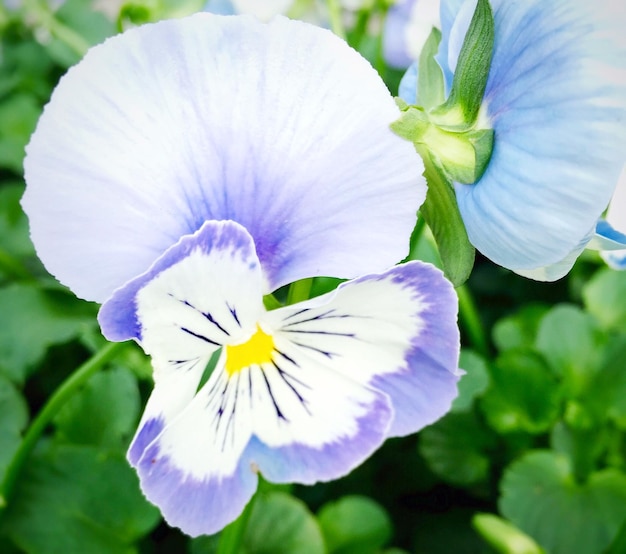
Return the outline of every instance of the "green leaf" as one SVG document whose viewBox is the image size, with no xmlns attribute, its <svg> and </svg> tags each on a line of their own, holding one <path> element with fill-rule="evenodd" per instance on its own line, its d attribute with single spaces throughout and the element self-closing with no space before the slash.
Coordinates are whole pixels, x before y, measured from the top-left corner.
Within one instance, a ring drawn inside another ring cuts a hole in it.
<svg viewBox="0 0 626 554">
<path fill-rule="evenodd" d="M 598 428 L 592 427 L 582 428 L 571 425 L 569 421 L 557 423 L 553 429 L 550 437 L 552 449 L 558 452 L 564 454 L 569 458 L 574 476 L 579 481 L 584 481 L 596 469 L 599 458 L 605 453 L 609 437 L 606 428 Z"/>
<path fill-rule="evenodd" d="M 593 473 L 586 483 L 579 484 L 575 480 L 567 457 L 549 451 L 534 451 L 521 458 L 506 470 L 501 483 L 502 495 L 499 502 L 500 511 L 519 528 L 530 535 L 551 554 L 598 554 L 604 551 L 615 538 L 626 517 L 626 474 L 610 469 Z"/>
<path fill-rule="evenodd" d="M 542 318 L 538 331 L 536 341 L 536 348 L 544 357 L 556 375 L 562 378 L 566 395 L 571 398 L 586 394 L 589 384 L 599 369 L 605 341 L 604 335 L 600 334 L 594 319 L 576 306 L 563 304 L 553 308 Z"/>
<path fill-rule="evenodd" d="M 626 304 L 624 300 L 626 296 L 626 272 L 615 271 L 610 269 L 605 269 L 597 272 L 583 289 L 582 293 L 586 309 L 596 318 L 605 329 L 613 329 L 621 331 L 626 328 Z"/>
<path fill-rule="evenodd" d="M 470 350 L 462 349 L 460 356 L 459 367 L 467 373 L 460 380 L 458 385 L 459 395 L 453 402 L 451 410 L 454 412 L 460 412 L 470 410 L 474 402 L 475 398 L 483 394 L 487 389 L 489 385 L 489 374 L 486 362 L 482 356 Z"/>
<path fill-rule="evenodd" d="M 68 442 L 112 448 L 122 451 L 128 444 L 138 421 L 140 409 L 140 397 L 136 378 L 129 369 L 117 367 L 107 371 L 94 375 L 83 389 L 77 394 L 63 407 L 54 420 L 56 426 L 57 436 Z"/>
<path fill-rule="evenodd" d="M 427 110 L 439 105 L 445 101 L 444 83 L 442 69 L 434 58 L 438 52 L 441 39 L 441 31 L 434 26 L 424 45 L 420 54 L 418 66 L 418 80 L 417 103 Z"/>
<path fill-rule="evenodd" d="M 515 315 L 503 318 L 497 321 L 493 328 L 492 334 L 494 342 L 499 351 L 503 352 L 507 350 L 525 348 L 534 346 L 537 332 L 540 322 L 548 309 L 546 306 L 538 304 L 527 304 L 520 309 Z"/>
<path fill-rule="evenodd" d="M 489 475 L 490 465 L 489 451 L 495 447 L 495 437 L 476 417 L 472 411 L 461 413 L 449 413 L 440 420 L 421 431 L 420 436 L 419 449 L 432 471 L 451 484 L 463 486 L 473 486 L 486 483 Z"/>
<path fill-rule="evenodd" d="M 55 554 L 75 552 L 94 554 L 128 554 L 135 552 L 134 543 L 150 531 L 159 520 L 159 511 L 147 502 L 140 491 L 136 475 L 121 454 L 105 453 L 93 447 L 64 445 L 46 448 L 31 458 L 15 491 L 14 499 L 7 510 L 2 528 L 15 544 L 29 554 Z"/>
<path fill-rule="evenodd" d="M 6 38 L 1 44 L 3 56 L 0 66 L 0 98 L 17 91 L 33 93 L 43 101 L 48 100 L 52 88 L 50 79 L 53 68 L 52 60 L 48 57 L 44 48 L 39 44 L 22 36 L 17 41 Z"/>
<path fill-rule="evenodd" d="M 444 105 L 432 114 L 440 117 L 432 118 L 438 124 L 471 126 L 476 121 L 482 102 L 490 70 L 495 32 L 493 14 L 488 0 L 478 0 L 476 8 L 461 49 L 454 74 L 453 82 L 449 97 Z"/>
<path fill-rule="evenodd" d="M 469 241 L 465 227 L 456 200 L 454 191 L 439 167 L 433 161 L 430 152 L 423 155 L 425 167 L 425 174 L 428 184 L 428 190 L 426 199 L 420 210 L 422 215 L 430 228 L 437 244 L 442 261 L 445 275 L 455 287 L 464 283 L 469 276 L 473 267 L 475 256 L 475 250 Z"/>
<path fill-rule="evenodd" d="M 318 513 L 318 519 L 328 550 L 329 554 L 375 554 L 390 540 L 392 533 L 392 524 L 386 512 L 380 505 L 370 498 L 362 496 L 345 496 L 339 500 L 325 504 Z"/>
<path fill-rule="evenodd" d="M 43 358 L 49 346 L 66 342 L 80 335 L 83 331 L 96 325 L 96 305 L 78 300 L 73 296 L 62 291 L 43 290 L 29 285 L 14 284 L 0 289 L 0 306 L 2 306 L 2 325 L 0 325 L 0 374 L 4 374 L 17 383 L 22 383 L 32 368 Z"/>
<path fill-rule="evenodd" d="M 492 385 L 483 396 L 480 405 L 490 426 L 500 433 L 526 432 L 533 434 L 541 433 L 550 429 L 558 418 L 561 394 L 558 384 L 542 358 L 530 351 L 522 350 L 518 351 L 508 351 L 499 357 L 490 368 Z"/>
<path fill-rule="evenodd" d="M 102 13 L 93 9 L 91 0 L 65 0 L 59 9 L 52 13 L 44 13 L 43 9 L 40 9 L 40 24 L 47 30 L 46 40 L 42 42 L 51 58 L 60 65 L 68 67 L 77 63 L 91 46 L 98 44 L 116 33 L 115 24 Z"/>
<path fill-rule="evenodd" d="M 626 430 L 626 372 L 624 364 L 626 357 L 626 336 L 619 335 L 607 346 L 600 370 L 595 376 L 582 400 L 587 408 L 597 421 L 603 422 L 607 419 L 612 419 L 621 429 Z"/>
<path fill-rule="evenodd" d="M 260 493 L 256 500 L 246 529 L 242 551 L 246 554 L 325 554 L 325 549 L 323 537 L 317 522 L 303 502 L 286 493 L 270 491 L 266 493 Z"/>
<path fill-rule="evenodd" d="M 19 93 L 11 96 L 0 104 L 0 167 L 8 168 L 20 175 L 24 172 L 22 165 L 25 154 L 25 147 L 29 140 L 30 136 L 34 130 L 41 111 L 39 101 L 31 93 Z"/>
<path fill-rule="evenodd" d="M 474 527 L 485 540 L 498 552 L 502 554 L 543 554 L 544 551 L 540 548 L 532 538 L 522 532 L 510 523 L 503 519 L 492 514 L 478 514 L 473 517 L 472 523 Z"/>
<path fill-rule="evenodd" d="M 4 377 L 0 375 L 0 484 L 3 480 L 5 471 L 21 441 L 21 433 L 26 426 L 28 419 L 28 407 L 24 398 L 11 382 Z"/>
</svg>

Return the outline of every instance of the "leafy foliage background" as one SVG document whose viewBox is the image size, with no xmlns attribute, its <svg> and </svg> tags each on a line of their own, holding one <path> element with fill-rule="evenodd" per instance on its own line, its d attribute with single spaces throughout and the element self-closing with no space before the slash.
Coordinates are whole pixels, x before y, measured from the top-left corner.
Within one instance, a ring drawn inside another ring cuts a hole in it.
<svg viewBox="0 0 626 554">
<path fill-rule="evenodd" d="M 488 344 L 475 344 L 465 335 L 461 366 L 467 371 L 451 413 L 416 436 L 391 440 L 363 466 L 342 480 L 310 487 L 277 487 L 266 484 L 248 522 L 242 553 L 419 554 L 488 553 L 626 554 L 626 274 L 607 270 L 595 255 L 585 253 L 567 279 L 551 284 L 528 281 L 479 258 L 468 284 Z M 77 299 L 46 273 L 34 253 L 19 200 L 23 192 L 22 162 L 25 145 L 58 78 L 90 46 L 130 25 L 201 9 L 197 2 L 150 2 L 126 4 L 112 21 L 86 0 L 68 0 L 54 12 L 46 3 L 30 2 L 0 6 L 0 472 L 1 482 L 29 423 L 64 378 L 105 344 L 96 324 L 97 306 Z M 216 551 L 219 537 L 188 538 L 161 522 L 159 511 L 145 501 L 124 455 L 151 387 L 151 366 L 139 349 L 130 344 L 63 407 L 23 468 L 13 495 L 0 514 L 0 552 L 8 554 L 105 553 L 175 553 L 206 554 Z M 373 63 L 394 93 L 401 74 L 385 66 L 380 54 L 380 37 L 368 23 L 384 15 L 384 2 L 371 2 L 353 14 L 348 40 Z M 427 230 L 413 240 L 410 257 L 440 263 Z M 315 284 L 319 293 L 335 283 L 319 279 Z"/>
</svg>

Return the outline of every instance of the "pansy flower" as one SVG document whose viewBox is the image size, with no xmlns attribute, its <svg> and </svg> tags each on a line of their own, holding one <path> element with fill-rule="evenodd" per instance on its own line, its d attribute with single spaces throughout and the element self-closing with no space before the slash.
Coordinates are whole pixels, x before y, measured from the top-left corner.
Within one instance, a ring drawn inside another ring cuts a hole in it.
<svg viewBox="0 0 626 554">
<path fill-rule="evenodd" d="M 617 186 L 607 211 L 605 219 L 600 220 L 596 228 L 596 234 L 594 238 L 591 242 L 592 246 L 599 250 L 602 257 L 611 268 L 621 270 L 626 270 L 626 166 L 623 167 Z"/>
<path fill-rule="evenodd" d="M 593 235 L 599 218 L 609 202 L 624 160 L 623 154 L 626 137 L 626 36 L 623 31 L 626 20 L 626 5 L 615 2 L 591 3 L 582 0 L 524 1 L 491 0 L 495 29 L 494 49 L 478 126 L 494 130 L 494 142 L 490 160 L 483 175 L 473 184 L 454 183 L 457 202 L 471 242 L 483 254 L 498 264 L 530 277 L 553 280 L 565 274 Z M 441 6 L 442 38 L 438 57 L 449 91 L 458 56 L 477 0 L 443 0 Z M 415 67 L 407 75 L 401 94 L 406 102 L 415 103 Z"/>
<path fill-rule="evenodd" d="M 266 25 L 250 17 L 205 14 L 135 28 L 96 47 L 59 82 L 27 149 L 25 206 L 37 251 L 50 271 L 82 297 L 104 303 L 98 316 L 104 335 L 115 342 L 134 338 L 153 359 L 155 387 L 128 453 L 147 498 L 159 506 L 167 521 L 191 535 L 214 533 L 238 516 L 254 492 L 259 473 L 270 481 L 308 483 L 340 477 L 362 462 L 388 437 L 412 433 L 445 414 L 457 392 L 459 339 L 455 291 L 436 268 L 416 261 L 387 269 L 405 255 L 416 212 L 426 193 L 415 151 L 388 129 L 399 112 L 380 78 L 365 60 L 329 31 L 279 17 Z M 319 275 L 354 278 L 324 296 L 268 311 L 263 296 L 290 282 Z"/>
<path fill-rule="evenodd" d="M 385 60 L 392 68 L 407 68 L 417 59 L 433 27 L 440 28 L 440 11 L 439 0 L 400 0 L 389 9 L 385 20 L 383 32 L 383 55 Z"/>
</svg>

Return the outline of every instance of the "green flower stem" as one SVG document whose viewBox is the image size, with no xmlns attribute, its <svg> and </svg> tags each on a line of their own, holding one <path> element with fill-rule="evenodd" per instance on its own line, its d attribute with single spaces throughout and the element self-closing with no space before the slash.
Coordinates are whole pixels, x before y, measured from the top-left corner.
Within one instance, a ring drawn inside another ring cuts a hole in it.
<svg viewBox="0 0 626 554">
<path fill-rule="evenodd" d="M 240 516 L 234 521 L 222 530 L 216 554 L 240 554 L 241 546 L 247 525 L 251 515 L 256 498 L 258 495 L 258 490 L 248 503 Z"/>
<path fill-rule="evenodd" d="M 313 278 L 307 278 L 295 282 L 291 284 L 288 293 L 287 301 L 287 305 L 291 305 L 309 299 L 311 289 L 313 282 Z"/>
<path fill-rule="evenodd" d="M 345 40 L 346 38 L 346 33 L 343 24 L 342 19 L 341 8 L 338 0 L 326 0 L 327 7 L 329 12 L 330 27 L 334 34 Z"/>
<path fill-rule="evenodd" d="M 53 394 L 33 421 L 26 433 L 16 453 L 8 466 L 4 481 L 0 490 L 0 511 L 4 509 L 9 503 L 15 484 L 24 464 L 41 436 L 53 418 L 71 397 L 85 384 L 87 380 L 120 352 L 126 345 L 122 343 L 109 343 L 81 366 L 63 382 Z"/>
<path fill-rule="evenodd" d="M 466 283 L 456 288 L 459 301 L 459 310 L 460 320 L 469 337 L 471 343 L 477 352 L 485 357 L 489 357 L 489 345 L 485 331 L 472 296 Z"/>
<path fill-rule="evenodd" d="M 26 0 L 24 4 L 29 16 L 39 25 L 45 29 L 53 36 L 65 44 L 79 56 L 82 57 L 91 46 L 81 35 L 55 18 L 49 7 L 40 1 L 36 0 Z"/>
</svg>

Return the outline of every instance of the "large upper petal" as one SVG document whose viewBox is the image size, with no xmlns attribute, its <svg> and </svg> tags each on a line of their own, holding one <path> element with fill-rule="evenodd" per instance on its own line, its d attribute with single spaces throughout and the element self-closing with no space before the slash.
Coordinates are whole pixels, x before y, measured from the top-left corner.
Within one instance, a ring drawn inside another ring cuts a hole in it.
<svg viewBox="0 0 626 554">
<path fill-rule="evenodd" d="M 626 139 L 626 48 L 623 28 L 626 23 L 626 5 L 616 2 L 592 3 L 581 0 L 532 0 L 521 2 L 491 0 L 495 22 L 494 54 L 485 96 L 488 119 L 495 131 L 494 149 L 487 170 L 475 185 L 455 185 L 459 207 L 471 241 L 481 252 L 498 264 L 516 270 L 534 269 L 568 260 L 585 239 L 609 201 L 623 163 L 623 146 Z M 448 52 L 448 61 L 455 58 L 454 52 Z"/>
<path fill-rule="evenodd" d="M 381 79 L 361 56 L 328 31 L 300 22 L 277 18 L 267 25 L 245 16 L 225 17 L 205 13 L 132 29 L 94 48 L 61 80 L 43 114 L 28 147 L 25 168 L 27 188 L 23 201 L 38 254 L 52 273 L 81 297 L 103 302 L 121 285 L 143 272 L 180 237 L 195 232 L 206 220 L 233 220 L 244 226 L 253 238 L 270 289 L 307 276 L 326 275 L 348 277 L 389 267 L 405 255 L 416 212 L 426 193 L 419 160 L 411 145 L 396 137 L 388 128 L 399 112 Z"/>
</svg>

